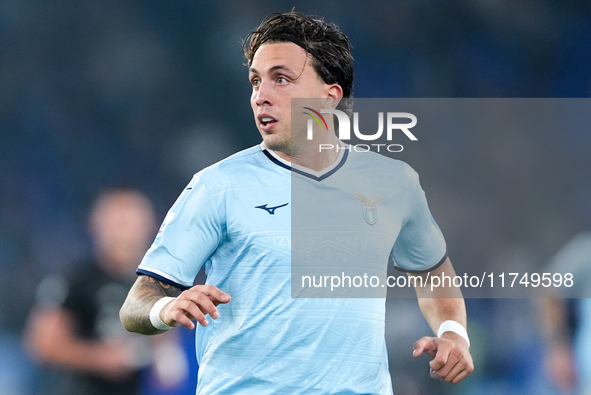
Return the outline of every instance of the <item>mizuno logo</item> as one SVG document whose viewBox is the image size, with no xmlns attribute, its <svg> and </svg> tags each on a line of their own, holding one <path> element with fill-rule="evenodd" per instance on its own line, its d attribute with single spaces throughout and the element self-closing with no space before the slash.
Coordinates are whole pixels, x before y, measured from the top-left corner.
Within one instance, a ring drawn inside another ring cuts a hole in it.
<svg viewBox="0 0 591 395">
<path fill-rule="evenodd" d="M 287 203 L 273 207 L 267 207 L 268 204 L 261 205 L 259 206 L 255 206 L 255 208 L 261 209 L 267 211 L 270 215 L 274 215 L 276 209 L 287 206 L 290 203 Z"/>
</svg>

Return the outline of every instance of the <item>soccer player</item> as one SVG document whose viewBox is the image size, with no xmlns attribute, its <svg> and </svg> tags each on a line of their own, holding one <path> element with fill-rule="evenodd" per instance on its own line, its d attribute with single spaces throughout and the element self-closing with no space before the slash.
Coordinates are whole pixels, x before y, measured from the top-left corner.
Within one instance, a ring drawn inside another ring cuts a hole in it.
<svg viewBox="0 0 591 395">
<path fill-rule="evenodd" d="M 155 335 L 180 324 L 192 330 L 197 320 L 196 346 L 200 369 L 197 394 L 392 394 L 384 336 L 385 306 L 384 298 L 292 298 L 292 240 L 293 188 L 321 195 L 326 191 L 338 199 L 334 207 L 357 210 L 350 223 L 340 218 L 339 226 L 375 226 L 376 243 L 370 245 L 372 266 L 379 260 L 384 269 L 390 254 L 399 269 L 431 275 L 454 275 L 441 232 L 431 217 L 416 173 L 406 164 L 371 153 L 355 153 L 342 148 L 318 153 L 318 143 L 343 147 L 334 133 L 316 133 L 313 140 L 307 140 L 305 122 L 299 122 L 291 109 L 291 98 L 317 98 L 328 108 L 339 108 L 352 93 L 353 67 L 349 41 L 336 25 L 294 11 L 269 17 L 246 40 L 244 46 L 252 89 L 251 103 L 256 125 L 264 141 L 259 145 L 236 154 L 197 173 L 168 212 L 154 242 L 137 269 L 138 278 L 119 314 L 127 330 Z M 431 376 L 457 384 L 474 370 L 466 330 L 466 312 L 461 294 L 435 290 L 418 284 L 416 288 L 421 310 L 438 337 L 423 337 L 415 343 L 413 355 L 430 354 Z M 342 178 L 369 181 L 376 178 L 363 176 L 370 165 L 395 184 L 379 186 L 384 200 L 347 190 Z M 377 224 L 374 216 L 363 222 L 360 208 L 367 203 L 380 212 Z M 207 284 L 193 286 L 193 279 L 203 265 L 207 274 Z M 330 214 L 326 214 L 324 233 L 332 233 Z M 334 124 L 328 118 L 326 128 L 334 132 Z"/>
</svg>

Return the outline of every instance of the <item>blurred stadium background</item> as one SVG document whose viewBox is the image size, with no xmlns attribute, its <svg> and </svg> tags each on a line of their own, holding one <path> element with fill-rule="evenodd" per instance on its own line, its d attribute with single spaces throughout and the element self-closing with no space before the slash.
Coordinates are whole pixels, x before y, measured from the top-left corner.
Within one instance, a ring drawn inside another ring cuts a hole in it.
<svg viewBox="0 0 591 395">
<path fill-rule="evenodd" d="M 249 105 L 250 90 L 239 41 L 268 14 L 292 9 L 320 15 L 340 25 L 353 42 L 356 73 L 354 92 L 357 97 L 589 97 L 591 93 L 591 2 L 580 0 L 487 0 L 438 2 L 434 0 L 364 1 L 177 1 L 53 1 L 3 0 L 0 4 L 0 267 L 3 284 L 0 288 L 0 394 L 23 395 L 42 393 L 42 376 L 23 350 L 19 339 L 39 281 L 47 274 L 70 269 L 71 262 L 89 250 L 84 218 L 91 199 L 103 188 L 121 184 L 137 186 L 149 194 L 162 217 L 194 172 L 230 154 L 260 142 Z M 468 144 L 462 135 L 438 136 L 435 141 L 441 149 L 404 158 L 420 172 L 434 213 L 448 240 L 452 260 L 546 261 L 573 235 L 591 227 L 590 141 L 588 130 L 560 130 L 550 136 L 522 135 L 511 148 L 522 163 L 504 162 L 507 134 L 471 137 Z M 388 337 L 395 394 L 552 394 L 542 370 L 543 350 L 536 300 L 472 299 L 467 301 L 477 372 L 456 388 L 428 380 L 426 360 L 411 361 L 412 346 L 417 333 L 428 333 L 414 300 L 389 300 Z M 461 181 L 479 177 L 482 165 L 495 174 L 497 190 L 467 188 Z M 488 155 L 474 158 L 467 154 L 473 145 Z M 512 202 L 508 212 L 494 202 Z M 481 160 L 479 168 L 469 160 Z"/>
</svg>

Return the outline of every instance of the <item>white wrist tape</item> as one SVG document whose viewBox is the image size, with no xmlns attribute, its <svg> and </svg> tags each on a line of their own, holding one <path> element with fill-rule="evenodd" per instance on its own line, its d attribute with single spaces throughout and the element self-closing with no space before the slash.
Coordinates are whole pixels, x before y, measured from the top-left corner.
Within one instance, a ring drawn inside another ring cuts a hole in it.
<svg viewBox="0 0 591 395">
<path fill-rule="evenodd" d="M 165 331 L 170 329 L 174 326 L 170 326 L 163 321 L 160 317 L 160 313 L 165 306 L 172 300 L 177 299 L 173 297 L 163 297 L 156 302 L 153 306 L 150 311 L 149 318 L 151 323 L 157 330 Z"/>
<path fill-rule="evenodd" d="M 466 330 L 463 325 L 455 321 L 451 320 L 445 320 L 440 326 L 437 332 L 437 337 L 441 337 L 443 333 L 448 332 L 453 332 L 457 334 L 466 340 L 470 347 L 470 343 L 469 338 Z"/>
</svg>

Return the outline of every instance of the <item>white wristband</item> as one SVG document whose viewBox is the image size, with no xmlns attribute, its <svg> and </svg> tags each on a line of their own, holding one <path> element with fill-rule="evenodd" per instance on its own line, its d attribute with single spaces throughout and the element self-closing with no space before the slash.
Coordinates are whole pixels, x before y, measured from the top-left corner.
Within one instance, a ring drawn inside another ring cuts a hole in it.
<svg viewBox="0 0 591 395">
<path fill-rule="evenodd" d="M 160 317 L 160 313 L 165 306 L 172 300 L 177 299 L 173 297 L 163 297 L 156 302 L 153 306 L 150 311 L 149 318 L 152 325 L 158 330 L 165 331 L 173 328 L 173 326 L 170 326 L 163 321 Z"/>
<path fill-rule="evenodd" d="M 443 333 L 448 332 L 453 332 L 457 334 L 466 340 L 469 347 L 470 345 L 469 337 L 466 330 L 463 325 L 455 321 L 451 320 L 445 320 L 440 326 L 437 333 L 437 337 L 441 337 Z"/>
</svg>

